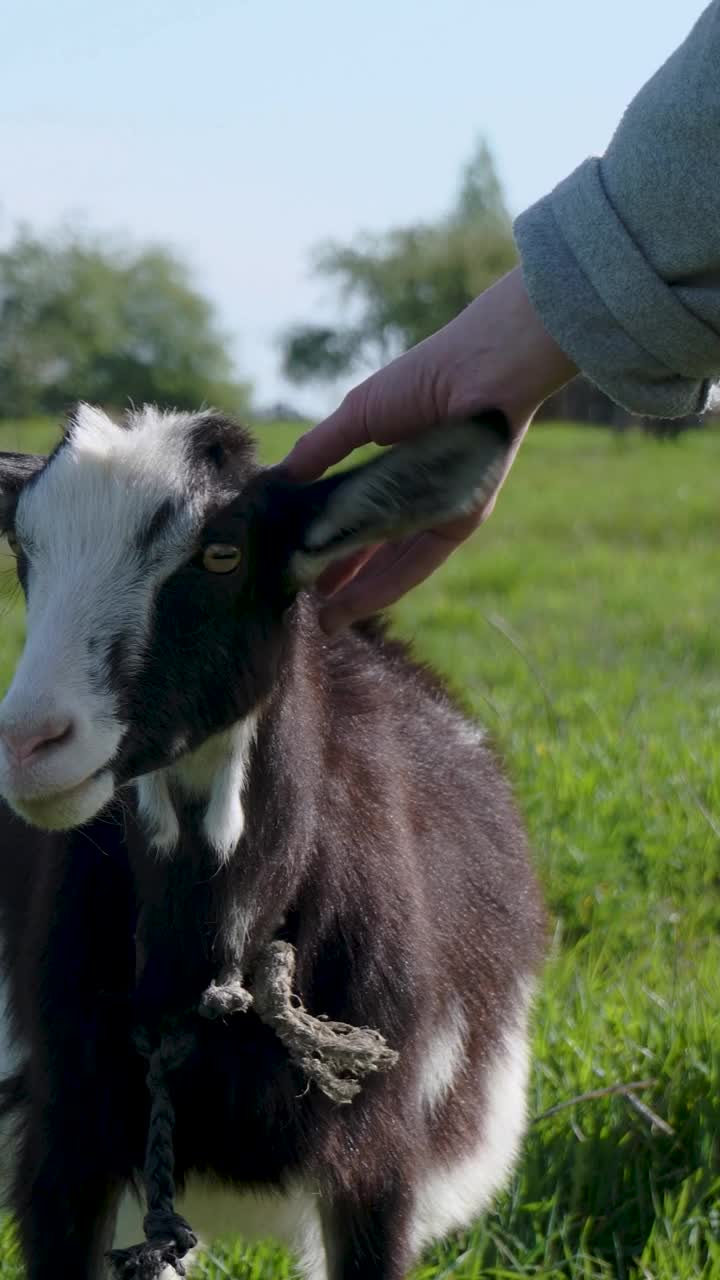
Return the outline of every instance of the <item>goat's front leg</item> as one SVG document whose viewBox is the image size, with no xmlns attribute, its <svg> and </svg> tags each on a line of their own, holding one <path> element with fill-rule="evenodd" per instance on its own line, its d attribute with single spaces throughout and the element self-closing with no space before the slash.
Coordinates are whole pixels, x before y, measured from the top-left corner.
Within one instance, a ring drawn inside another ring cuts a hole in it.
<svg viewBox="0 0 720 1280">
<path fill-rule="evenodd" d="M 47 1133 L 41 1132 L 38 1123 L 31 1119 L 19 1153 L 13 1199 L 18 1222 L 27 1280 L 56 1280 L 60 1277 L 76 1280 L 102 1280 L 107 1274 L 105 1253 L 111 1247 L 122 1184 L 97 1166 L 90 1152 L 77 1145 L 49 1146 Z"/>
<path fill-rule="evenodd" d="M 121 829 L 116 822 L 98 822 L 85 832 L 73 832 L 44 866 L 33 920 L 33 933 L 25 1036 L 30 1046 L 17 1107 L 20 1135 L 11 1205 L 17 1219 L 28 1280 L 98 1280 L 105 1275 L 104 1252 L 110 1245 L 121 1188 L 142 1161 L 147 1108 L 143 1065 L 133 1046 L 127 997 L 132 977 L 132 895 L 119 842 Z"/>
<path fill-rule="evenodd" d="M 88 1018 L 84 1025 L 67 1023 L 72 1032 L 54 1043 L 55 1053 L 44 1055 L 38 1049 L 25 1068 L 24 1095 L 18 1110 L 18 1143 L 10 1204 L 18 1224 L 27 1280 L 101 1280 L 107 1274 L 104 1253 L 111 1248 L 120 1198 L 142 1160 L 148 1111 L 142 1061 L 127 1037 L 96 1025 Z"/>
<path fill-rule="evenodd" d="M 404 1196 L 391 1190 L 386 1194 L 380 1195 L 375 1199 L 357 1203 L 338 1200 L 320 1210 L 327 1265 L 327 1280 L 404 1280 L 414 1260 L 410 1240 L 410 1213 Z"/>
</svg>

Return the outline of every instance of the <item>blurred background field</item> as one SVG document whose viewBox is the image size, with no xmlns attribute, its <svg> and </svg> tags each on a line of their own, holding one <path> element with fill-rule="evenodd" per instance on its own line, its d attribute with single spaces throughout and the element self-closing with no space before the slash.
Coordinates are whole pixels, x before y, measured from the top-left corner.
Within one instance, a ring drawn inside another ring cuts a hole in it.
<svg viewBox="0 0 720 1280">
<path fill-rule="evenodd" d="M 511 1277 L 695 1280 L 720 1276 L 720 697 L 718 550 L 720 543 L 720 435 L 714 430 L 684 433 L 675 443 L 578 427 L 540 425 L 532 430 L 490 523 L 432 579 L 396 609 L 396 628 L 445 673 L 504 753 L 528 826 L 551 913 L 550 954 L 536 1013 L 531 1127 L 517 1175 L 496 1208 L 471 1236 L 453 1241 L 430 1257 L 419 1277 Z M 217 1244 L 199 1275 L 268 1280 L 289 1275 L 289 1262 L 274 1249 Z M 9 558 L 4 558 L 0 685 L 8 680 L 21 637 L 22 621 Z M 0 448 L 48 448 L 57 433 L 46 421 L 0 426 Z M 260 424 L 256 429 L 266 461 L 280 458 L 299 430 L 296 424 Z M 639 1090 L 575 1103 L 544 1119 L 543 1113 L 582 1094 L 638 1081 L 651 1083 Z M 0 1277 L 16 1275 L 9 1240 Z"/>
</svg>

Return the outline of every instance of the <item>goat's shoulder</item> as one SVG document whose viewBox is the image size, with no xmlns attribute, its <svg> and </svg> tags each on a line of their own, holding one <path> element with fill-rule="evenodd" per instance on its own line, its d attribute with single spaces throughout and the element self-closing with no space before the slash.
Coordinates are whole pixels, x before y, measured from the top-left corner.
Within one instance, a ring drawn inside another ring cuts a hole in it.
<svg viewBox="0 0 720 1280">
<path fill-rule="evenodd" d="M 430 705 L 441 708 L 461 718 L 465 713 L 445 677 L 415 654 L 411 644 L 391 632 L 386 615 L 377 614 L 356 622 L 347 630 L 338 634 L 327 648 L 326 665 L 332 688 L 341 696 L 343 692 L 354 688 L 359 693 L 375 690 L 382 693 L 381 704 L 387 708 L 402 705 L 410 715 L 421 715 L 423 708 Z"/>
</svg>

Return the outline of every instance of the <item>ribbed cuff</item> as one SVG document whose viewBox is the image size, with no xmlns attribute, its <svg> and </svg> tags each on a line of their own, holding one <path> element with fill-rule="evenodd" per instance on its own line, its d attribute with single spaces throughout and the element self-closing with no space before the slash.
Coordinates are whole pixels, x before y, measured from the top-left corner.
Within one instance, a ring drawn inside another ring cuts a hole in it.
<svg viewBox="0 0 720 1280">
<path fill-rule="evenodd" d="M 706 408 L 712 384 L 708 371 L 720 368 L 720 338 L 682 304 L 671 287 L 657 275 L 619 219 L 604 190 L 600 161 L 590 159 L 550 194 L 517 218 L 514 229 L 527 291 L 549 334 L 584 373 L 616 402 L 635 413 L 666 418 L 701 413 Z"/>
</svg>

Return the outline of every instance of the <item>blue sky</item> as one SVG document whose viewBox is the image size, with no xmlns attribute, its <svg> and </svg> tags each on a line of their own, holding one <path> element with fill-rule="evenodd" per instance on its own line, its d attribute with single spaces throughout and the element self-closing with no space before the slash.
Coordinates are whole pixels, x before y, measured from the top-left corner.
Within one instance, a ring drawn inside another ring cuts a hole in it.
<svg viewBox="0 0 720 1280">
<path fill-rule="evenodd" d="M 330 408 L 342 388 L 297 394 L 279 376 L 275 337 L 291 320 L 335 317 L 338 308 L 328 286 L 311 280 L 308 253 L 316 242 L 434 216 L 451 202 L 461 166 L 481 133 L 493 148 L 514 214 L 542 195 L 586 156 L 603 150 L 628 100 L 688 32 L 706 0 L 285 0 L 127 0 L 121 5 L 87 0 L 12 0 L 4 7 L 0 51 L 0 239 L 6 240 L 19 219 L 44 229 L 65 221 L 169 243 L 187 258 L 233 339 L 239 370 L 254 380 L 260 401 L 287 395 L 318 412 Z"/>
</svg>

